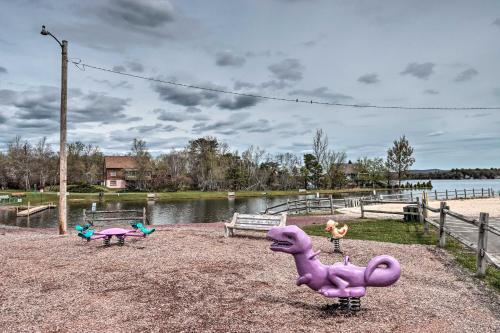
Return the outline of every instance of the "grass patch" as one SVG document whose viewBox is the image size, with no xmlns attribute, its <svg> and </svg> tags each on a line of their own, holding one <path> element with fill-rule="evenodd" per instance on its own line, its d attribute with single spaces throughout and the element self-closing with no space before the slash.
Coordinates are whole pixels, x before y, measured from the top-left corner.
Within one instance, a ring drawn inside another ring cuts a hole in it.
<svg viewBox="0 0 500 333">
<path fill-rule="evenodd" d="M 400 220 L 384 219 L 380 220 L 370 219 L 361 219 L 346 223 L 350 226 L 346 239 L 350 239 L 380 241 L 401 244 L 412 244 L 435 245 L 438 243 L 438 235 L 437 230 L 431 227 L 429 233 L 424 233 L 423 225 L 417 222 L 406 222 L 404 223 Z M 447 235 L 445 250 L 450 253 L 456 262 L 463 267 L 467 269 L 473 274 L 476 270 L 476 256 L 475 252 L 465 247 L 457 241 Z M 487 269 L 485 277 L 480 278 L 500 293 L 500 270 L 490 265 Z M 302 227 L 308 235 L 323 236 L 325 237 L 329 235 L 324 231 L 325 225 L 311 225 Z"/>
<path fill-rule="evenodd" d="M 436 233 L 433 229 L 427 234 L 424 233 L 423 226 L 417 222 L 412 222 L 402 223 L 401 220 L 395 220 L 389 219 L 385 220 L 365 219 L 360 219 L 353 223 L 348 223 L 349 229 L 347 236 L 348 239 L 368 240 L 404 244 L 418 244 L 433 245 L 437 243 L 438 238 Z M 323 236 L 328 236 L 324 231 L 325 225 L 311 225 L 303 227 L 304 231 L 310 235 Z"/>
</svg>

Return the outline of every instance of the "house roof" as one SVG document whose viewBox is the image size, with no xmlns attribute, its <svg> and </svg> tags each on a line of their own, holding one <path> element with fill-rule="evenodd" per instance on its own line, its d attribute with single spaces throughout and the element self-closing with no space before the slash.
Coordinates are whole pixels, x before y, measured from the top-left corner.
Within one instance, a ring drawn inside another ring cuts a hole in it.
<svg viewBox="0 0 500 333">
<path fill-rule="evenodd" d="M 344 165 L 344 172 L 347 174 L 354 174 L 356 173 L 355 166 L 355 165 L 351 163 L 347 163 L 345 164 Z"/>
<path fill-rule="evenodd" d="M 137 168 L 137 164 L 135 158 L 131 156 L 107 156 L 104 158 L 105 162 L 105 168 L 108 169 L 135 169 Z"/>
</svg>

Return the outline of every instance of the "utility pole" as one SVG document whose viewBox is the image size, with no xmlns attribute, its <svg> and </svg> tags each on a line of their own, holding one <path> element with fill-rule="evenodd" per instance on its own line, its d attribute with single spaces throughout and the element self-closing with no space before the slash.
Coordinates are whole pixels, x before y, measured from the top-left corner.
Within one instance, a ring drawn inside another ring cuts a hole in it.
<svg viewBox="0 0 500 333">
<path fill-rule="evenodd" d="M 67 120 L 67 55 L 68 43 L 65 39 L 61 42 L 43 26 L 42 27 L 41 35 L 49 35 L 55 39 L 61 47 L 62 52 L 61 77 L 61 92 L 60 115 L 60 140 L 59 163 L 59 174 L 60 178 L 59 195 L 59 213 L 58 220 L 59 234 L 63 235 L 67 233 L 67 198 L 66 194 L 67 186 L 67 159 L 66 152 Z"/>
</svg>

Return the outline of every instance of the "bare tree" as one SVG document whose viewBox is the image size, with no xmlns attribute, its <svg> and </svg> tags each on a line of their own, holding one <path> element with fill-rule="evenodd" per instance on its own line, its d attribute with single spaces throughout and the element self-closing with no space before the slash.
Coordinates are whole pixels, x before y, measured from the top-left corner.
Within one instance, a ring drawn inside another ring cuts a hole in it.
<svg viewBox="0 0 500 333">
<path fill-rule="evenodd" d="M 323 168 L 324 170 L 328 170 L 327 169 L 325 164 L 328 152 L 328 136 L 324 133 L 322 129 L 317 129 L 315 134 L 313 138 L 313 154 L 318 162 Z"/>
<path fill-rule="evenodd" d="M 402 178 L 413 164 L 416 160 L 412 157 L 413 153 L 413 149 L 404 135 L 398 140 L 394 140 L 392 148 L 388 149 L 387 154 L 387 166 L 389 170 L 397 174 L 398 180 L 398 186 L 401 186 L 401 180 Z"/>
<path fill-rule="evenodd" d="M 329 181 L 329 187 L 331 188 L 340 187 L 344 186 L 346 182 L 345 165 L 346 160 L 347 156 L 344 151 L 336 152 L 330 149 L 326 154 L 324 160 L 325 169 L 327 173 Z"/>
</svg>

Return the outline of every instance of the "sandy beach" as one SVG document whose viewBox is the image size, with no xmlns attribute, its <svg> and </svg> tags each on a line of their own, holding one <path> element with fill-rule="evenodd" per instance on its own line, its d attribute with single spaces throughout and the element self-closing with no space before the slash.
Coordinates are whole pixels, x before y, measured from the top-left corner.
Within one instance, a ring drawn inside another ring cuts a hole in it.
<svg viewBox="0 0 500 333">
<path fill-rule="evenodd" d="M 431 246 L 393 244 L 367 241 L 345 240 L 342 246 L 355 264 L 364 265 L 375 255 L 390 254 L 401 262 L 403 273 L 399 281 L 389 288 L 369 288 L 366 296 L 362 298 L 362 311 L 354 316 L 334 314 L 326 310 L 325 306 L 334 302 L 304 287 L 294 285 L 297 275 L 293 259 L 289 254 L 271 252 L 263 233 L 241 232 L 234 238 L 223 238 L 221 223 L 198 226 L 162 227 L 149 238 L 127 241 L 124 247 L 114 246 L 105 249 L 100 242 L 85 243 L 75 235 L 60 237 L 51 229 L 39 232 L 16 228 L 0 228 L 0 332 L 142 332 L 332 332 L 498 332 L 500 328 L 500 302 L 498 297 L 453 263 L 446 253 Z M 324 237 L 313 237 L 314 248 L 323 252 L 319 259 L 325 263 L 340 261 L 342 256 L 331 253 L 331 244 Z"/>
</svg>

